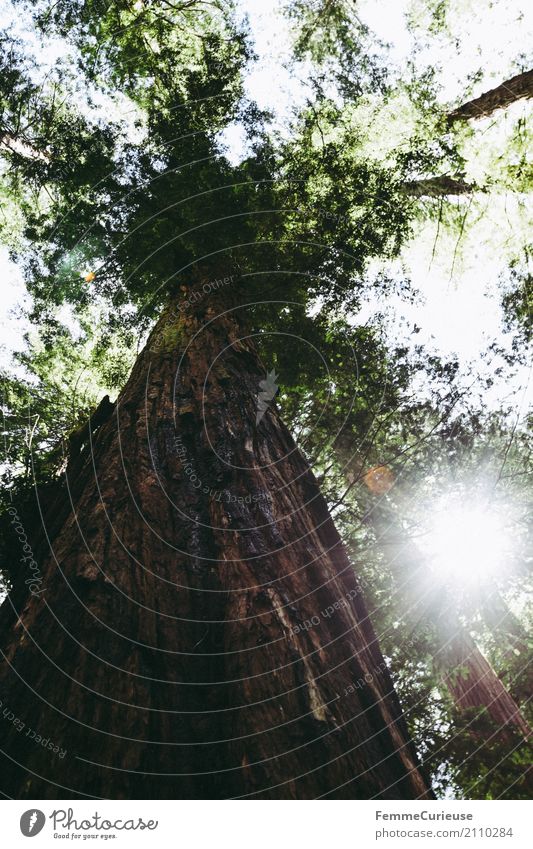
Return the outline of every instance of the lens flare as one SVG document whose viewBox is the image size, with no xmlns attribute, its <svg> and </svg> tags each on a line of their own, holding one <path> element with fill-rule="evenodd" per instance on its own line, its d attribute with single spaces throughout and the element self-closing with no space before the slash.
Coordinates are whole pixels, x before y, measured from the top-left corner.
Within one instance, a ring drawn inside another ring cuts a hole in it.
<svg viewBox="0 0 533 849">
<path fill-rule="evenodd" d="M 447 500 L 442 502 L 430 513 L 427 524 L 428 532 L 424 535 L 422 543 L 434 572 L 456 583 L 480 583 L 485 578 L 495 575 L 504 568 L 512 547 L 512 533 L 500 512 L 477 504 L 472 506 L 453 504 Z"/>
</svg>

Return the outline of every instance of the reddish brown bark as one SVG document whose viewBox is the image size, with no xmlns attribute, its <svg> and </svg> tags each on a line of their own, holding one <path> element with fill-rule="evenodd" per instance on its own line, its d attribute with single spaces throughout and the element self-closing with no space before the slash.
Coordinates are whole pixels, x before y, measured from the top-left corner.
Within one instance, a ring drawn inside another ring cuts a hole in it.
<svg viewBox="0 0 533 849">
<path fill-rule="evenodd" d="M 0 722 L 0 744 L 4 752 L 1 790 L 13 797 L 200 798 L 413 798 L 429 796 L 351 566 L 310 469 L 272 404 L 256 428 L 258 385 L 266 377 L 250 339 L 242 338 L 232 313 L 218 315 L 212 295 L 176 319 L 162 317 L 117 403 L 115 413 L 94 435 L 91 451 L 83 450 L 67 471 L 68 492 L 49 509 L 46 522 L 54 554 L 34 543 L 42 572 L 42 593 L 39 597 L 17 590 L 3 606 L 0 619 L 0 639 L 5 659 L 0 676 L 0 697 L 13 715 L 68 752 L 61 760 L 15 728 L 12 720 Z"/>
<path fill-rule="evenodd" d="M 442 637 L 442 646 L 437 663 L 442 672 L 443 680 L 457 707 L 461 711 L 483 708 L 496 726 L 493 736 L 506 737 L 509 730 L 518 730 L 526 739 L 530 736 L 531 730 L 517 704 L 509 693 L 491 665 L 480 651 L 472 638 L 448 610 L 439 624 Z"/>
<path fill-rule="evenodd" d="M 533 672 L 527 660 L 530 650 L 528 634 L 499 593 L 496 586 L 493 582 L 483 593 L 480 599 L 480 613 L 487 626 L 491 631 L 498 645 L 499 651 L 506 661 L 505 668 L 500 671 L 500 678 L 517 704 L 527 704 L 530 698 L 533 686 Z"/>
<path fill-rule="evenodd" d="M 479 97 L 463 104 L 448 115 L 448 122 L 452 124 L 457 121 L 488 117 L 498 109 L 503 108 L 520 99 L 533 97 L 533 69 L 515 76 L 496 87 L 484 93 Z"/>
</svg>

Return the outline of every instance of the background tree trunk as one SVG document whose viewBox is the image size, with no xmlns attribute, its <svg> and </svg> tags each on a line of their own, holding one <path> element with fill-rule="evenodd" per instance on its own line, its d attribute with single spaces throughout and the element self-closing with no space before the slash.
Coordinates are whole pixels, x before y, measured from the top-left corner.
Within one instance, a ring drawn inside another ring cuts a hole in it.
<svg viewBox="0 0 533 849">
<path fill-rule="evenodd" d="M 352 568 L 312 474 L 272 404 L 256 428 L 257 396 L 265 374 L 250 339 L 241 336 L 233 313 L 217 313 L 215 297 L 198 291 L 197 305 L 176 317 L 170 309 L 162 315 L 111 415 L 70 462 L 63 490 L 44 516 L 53 554 L 44 538 L 33 545 L 42 578 L 37 596 L 18 587 L 4 603 L 0 618 L 0 640 L 5 658 L 0 675 L 0 697 L 9 718 L 0 723 L 0 743 L 4 756 L 0 789 L 17 798 L 103 797 L 108 798 L 222 798 L 248 796 L 263 798 L 430 798 Z M 54 754 L 32 732 L 67 752 Z"/>
<path fill-rule="evenodd" d="M 502 669 L 499 676 L 517 704 L 526 704 L 530 701 L 533 684 L 533 672 L 526 660 L 531 650 L 531 640 L 527 631 L 509 608 L 504 599 L 499 593 L 497 588 L 493 582 L 480 597 L 480 610 L 481 616 L 497 642 L 499 649 L 507 660 L 507 668 Z M 517 666 L 520 671 L 518 677 L 516 673 Z"/>
<path fill-rule="evenodd" d="M 436 662 L 441 671 L 443 680 L 458 709 L 464 711 L 473 708 L 484 708 L 499 730 L 495 735 L 504 739 L 508 736 L 509 729 L 516 729 L 527 739 L 532 731 L 515 701 L 507 690 L 491 665 L 481 652 L 474 641 L 450 610 L 445 610 L 438 622 L 442 648 Z"/>
<path fill-rule="evenodd" d="M 479 97 L 463 104 L 448 114 L 448 123 L 452 124 L 457 121 L 488 117 L 498 109 L 503 108 L 520 99 L 533 97 L 533 69 L 515 76 L 496 87 L 484 93 Z"/>
<path fill-rule="evenodd" d="M 508 726 L 515 726 L 526 738 L 532 732 L 519 707 L 507 690 L 493 668 L 483 655 L 470 635 L 464 628 L 454 611 L 454 603 L 430 571 L 420 550 L 409 538 L 391 511 L 382 506 L 371 513 L 379 543 L 386 545 L 388 561 L 397 577 L 398 587 L 405 600 L 404 604 L 406 615 L 412 619 L 414 629 L 421 621 L 436 625 L 438 650 L 433 661 L 457 708 L 462 711 L 472 708 L 484 708 L 499 728 L 499 735 L 505 739 Z"/>
<path fill-rule="evenodd" d="M 487 626 L 498 640 L 504 640 L 506 648 L 514 653 L 523 654 L 526 658 L 529 649 L 528 642 L 528 634 L 500 594 L 495 583 L 492 582 L 480 590 L 480 612 Z"/>
</svg>

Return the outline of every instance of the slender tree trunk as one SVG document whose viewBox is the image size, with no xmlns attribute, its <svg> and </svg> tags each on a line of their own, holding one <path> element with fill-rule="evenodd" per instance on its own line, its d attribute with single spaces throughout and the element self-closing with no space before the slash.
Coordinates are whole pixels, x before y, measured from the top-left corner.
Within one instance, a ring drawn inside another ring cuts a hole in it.
<svg viewBox="0 0 533 849">
<path fill-rule="evenodd" d="M 496 638 L 504 639 L 507 647 L 515 653 L 528 655 L 528 636 L 517 617 L 512 613 L 493 581 L 480 591 L 480 612 L 485 622 Z"/>
<path fill-rule="evenodd" d="M 353 571 L 309 467 L 271 404 L 256 425 L 259 383 L 266 377 L 250 338 L 242 338 L 233 312 L 219 312 L 214 295 L 203 296 L 200 288 L 195 305 L 175 318 L 170 309 L 160 320 L 118 400 L 113 416 L 100 427 L 66 472 L 68 490 L 49 510 L 46 522 L 53 552 L 34 544 L 41 577 L 33 594 L 17 589 L 3 605 L 0 620 L 0 642 L 5 660 L 0 674 L 0 698 L 9 718 L 0 723 L 0 746 L 4 752 L 1 790 L 13 797 L 198 798 L 430 798 Z"/>
<path fill-rule="evenodd" d="M 450 610 L 446 609 L 440 618 L 438 624 L 442 647 L 436 664 L 441 670 L 443 680 L 454 701 L 457 708 L 462 711 L 478 708 L 483 708 L 498 728 L 496 736 L 504 739 L 510 731 L 517 730 L 526 738 L 530 737 L 531 729 L 515 701 L 509 693 L 491 665 L 481 652 L 474 641 Z"/>
<path fill-rule="evenodd" d="M 533 681 L 533 672 L 530 665 L 525 662 L 531 651 L 531 647 L 527 632 L 505 602 L 494 583 L 491 583 L 481 595 L 480 600 L 480 612 L 487 626 L 491 631 L 509 665 L 509 672 L 505 669 L 499 674 L 505 686 L 509 678 L 508 688 L 514 700 L 519 704 L 526 704 L 531 696 Z M 516 678 L 514 671 L 518 667 L 521 674 Z"/>
<path fill-rule="evenodd" d="M 498 109 L 503 108 L 520 99 L 533 97 L 533 69 L 515 76 L 496 87 L 484 93 L 479 97 L 463 104 L 448 115 L 448 123 L 452 124 L 459 121 L 488 117 Z"/>
<path fill-rule="evenodd" d="M 433 197 L 456 196 L 467 194 L 471 194 L 476 191 L 480 191 L 480 188 L 474 184 L 468 183 L 462 180 L 446 176 L 434 176 L 436 177 L 403 183 L 403 190 L 405 194 L 414 197 Z"/>
<path fill-rule="evenodd" d="M 382 544 L 386 544 L 389 561 L 398 577 L 399 590 L 405 598 L 405 607 L 412 619 L 414 628 L 421 621 L 435 625 L 438 644 L 438 650 L 434 659 L 435 665 L 457 708 L 462 711 L 472 708 L 485 708 L 488 714 L 499 727 L 499 737 L 506 738 L 508 726 L 513 726 L 526 737 L 531 733 L 528 723 L 493 668 L 482 654 L 473 639 L 465 630 L 455 613 L 453 601 L 449 598 L 445 588 L 436 583 L 419 549 L 408 537 L 399 524 L 392 511 L 383 508 L 373 511 L 373 518 L 378 538 Z"/>
</svg>

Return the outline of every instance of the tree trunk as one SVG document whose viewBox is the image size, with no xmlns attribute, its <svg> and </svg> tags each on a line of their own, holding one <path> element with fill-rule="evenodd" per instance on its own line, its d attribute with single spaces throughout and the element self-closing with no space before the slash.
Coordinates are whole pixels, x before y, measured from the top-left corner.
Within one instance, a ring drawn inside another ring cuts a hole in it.
<svg viewBox="0 0 533 849">
<path fill-rule="evenodd" d="M 471 708 L 485 708 L 489 716 L 499 726 L 499 736 L 505 739 L 507 726 L 513 726 L 526 737 L 532 732 L 520 709 L 455 613 L 453 601 L 431 573 L 420 550 L 408 537 L 391 511 L 382 507 L 373 511 L 372 515 L 379 542 L 387 545 L 388 559 L 398 577 L 398 589 L 405 598 L 405 611 L 412 611 L 413 626 L 424 620 L 435 625 L 438 649 L 434 659 L 435 665 L 457 708 L 461 711 Z"/>
<path fill-rule="evenodd" d="M 450 125 L 457 121 L 488 117 L 498 109 L 503 108 L 520 99 L 533 97 L 533 69 L 515 76 L 496 87 L 484 93 L 479 97 L 465 103 L 448 114 L 448 121 Z"/>
<path fill-rule="evenodd" d="M 438 625 L 441 636 L 441 649 L 437 663 L 442 672 L 443 679 L 458 709 L 463 711 L 482 707 L 498 728 L 496 736 L 504 739 L 510 730 L 517 730 L 527 739 L 532 732 L 519 708 L 488 661 L 483 655 L 473 640 L 450 610 L 445 610 Z"/>
<path fill-rule="evenodd" d="M 504 658 L 507 662 L 506 668 L 501 670 L 499 676 L 515 702 L 519 704 L 527 705 L 530 699 L 533 681 L 533 674 L 530 665 L 526 661 L 531 651 L 531 647 L 527 632 L 509 608 L 493 581 L 485 587 L 480 589 L 480 613 L 486 625 L 492 633 Z"/>
<path fill-rule="evenodd" d="M 0 697 L 8 718 L 0 724 L 0 745 L 4 752 L 1 791 L 16 798 L 317 798 L 430 798 L 351 566 L 308 465 L 296 447 L 273 404 L 258 416 L 259 382 L 266 377 L 250 338 L 241 335 L 233 312 L 217 312 L 217 299 L 196 289 L 186 311 L 167 309 L 139 358 L 109 420 L 99 428 L 66 471 L 68 492 L 49 509 L 46 522 L 54 553 L 34 545 L 40 573 L 31 593 L 16 589 L 4 604 L 0 616 L 0 642 L 5 659 L 0 676 Z"/>
<path fill-rule="evenodd" d="M 480 191 L 479 187 L 461 180 L 447 176 L 436 176 L 431 178 L 403 183 L 403 190 L 406 195 L 414 197 L 432 197 L 457 196 L 467 194 L 471 194 L 476 191 Z"/>
<path fill-rule="evenodd" d="M 505 649 L 509 650 L 515 655 L 523 653 L 526 657 L 529 650 L 527 633 L 517 618 L 512 612 L 499 592 L 495 582 L 491 581 L 488 585 L 480 589 L 480 612 L 486 624 L 497 639 L 504 641 Z"/>
</svg>

